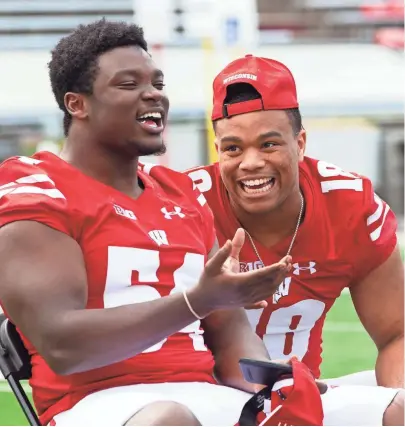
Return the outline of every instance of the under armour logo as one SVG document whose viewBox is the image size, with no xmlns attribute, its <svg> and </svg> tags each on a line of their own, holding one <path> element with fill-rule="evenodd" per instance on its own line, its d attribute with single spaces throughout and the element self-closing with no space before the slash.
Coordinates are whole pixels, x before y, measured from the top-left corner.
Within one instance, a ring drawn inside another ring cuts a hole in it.
<svg viewBox="0 0 405 427">
<path fill-rule="evenodd" d="M 178 215 L 180 218 L 184 218 L 186 216 L 181 212 L 181 208 L 177 206 L 174 206 L 174 211 L 169 212 L 166 207 L 162 208 L 161 211 L 166 219 L 173 219 L 170 217 Z"/>
<path fill-rule="evenodd" d="M 169 245 L 166 233 L 162 230 L 153 230 L 148 233 L 148 234 L 152 240 L 156 241 L 155 242 L 158 246 L 165 245 Z"/>
<path fill-rule="evenodd" d="M 315 267 L 316 263 L 312 261 L 310 261 L 308 265 L 309 266 L 301 266 L 297 263 L 294 263 L 293 266 L 294 267 L 293 274 L 298 275 L 300 274 L 300 271 L 309 271 L 309 272 L 311 275 L 315 273 L 317 270 L 313 267 Z"/>
</svg>

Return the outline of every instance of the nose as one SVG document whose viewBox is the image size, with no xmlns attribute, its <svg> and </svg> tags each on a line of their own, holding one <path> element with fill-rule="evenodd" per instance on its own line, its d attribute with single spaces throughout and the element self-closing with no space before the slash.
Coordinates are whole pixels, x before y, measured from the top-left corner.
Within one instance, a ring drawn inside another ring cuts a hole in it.
<svg viewBox="0 0 405 427">
<path fill-rule="evenodd" d="M 257 150 L 252 148 L 244 151 L 242 160 L 239 166 L 240 169 L 247 171 L 254 171 L 265 167 L 265 160 L 262 153 L 261 153 Z"/>
<path fill-rule="evenodd" d="M 144 90 L 141 95 L 143 100 L 152 100 L 156 102 L 160 101 L 163 97 L 164 96 L 162 91 L 158 89 L 151 85 L 148 85 Z"/>
</svg>

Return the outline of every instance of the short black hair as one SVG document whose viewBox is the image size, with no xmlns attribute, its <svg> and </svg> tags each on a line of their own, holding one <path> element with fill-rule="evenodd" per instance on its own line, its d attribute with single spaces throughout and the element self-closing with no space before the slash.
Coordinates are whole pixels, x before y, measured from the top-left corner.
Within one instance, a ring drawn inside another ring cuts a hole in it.
<svg viewBox="0 0 405 427">
<path fill-rule="evenodd" d="M 248 83 L 235 83 L 227 87 L 227 94 L 223 104 L 233 104 L 246 101 L 257 99 L 261 99 L 261 95 L 253 86 Z M 297 135 L 301 131 L 302 127 L 302 119 L 301 114 L 298 107 L 285 110 L 289 118 L 294 134 Z M 215 120 L 213 124 L 215 131 Z"/>
<path fill-rule="evenodd" d="M 144 38 L 144 33 L 142 28 L 136 25 L 123 22 L 108 21 L 104 18 L 90 24 L 78 26 L 74 32 L 60 40 L 52 52 L 51 60 L 48 65 L 51 84 L 56 101 L 59 107 L 64 113 L 63 127 L 65 136 L 67 136 L 72 119 L 64 104 L 64 96 L 69 91 L 91 95 L 97 70 L 97 60 L 100 55 L 117 47 L 130 46 L 138 46 L 147 52 L 147 44 Z"/>
</svg>

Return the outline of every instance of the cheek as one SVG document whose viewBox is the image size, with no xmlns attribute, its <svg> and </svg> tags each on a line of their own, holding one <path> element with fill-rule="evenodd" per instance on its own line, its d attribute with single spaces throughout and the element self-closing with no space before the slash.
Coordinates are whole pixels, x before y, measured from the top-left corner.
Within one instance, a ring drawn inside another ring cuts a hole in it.
<svg viewBox="0 0 405 427">
<path fill-rule="evenodd" d="M 273 154 L 269 159 L 269 162 L 275 166 L 285 182 L 293 180 L 297 172 L 298 168 L 298 157 L 297 153 L 290 150 L 284 150 Z"/>
<path fill-rule="evenodd" d="M 162 95 L 162 103 L 165 109 L 168 110 L 170 105 L 169 99 L 166 94 L 165 91 Z"/>
<path fill-rule="evenodd" d="M 233 185 L 235 181 L 235 171 L 236 169 L 234 164 L 232 164 L 232 161 L 228 160 L 220 159 L 220 174 L 223 182 L 225 186 L 228 190 L 231 190 Z"/>
<path fill-rule="evenodd" d="M 285 149 L 283 149 L 272 153 L 268 153 L 266 161 L 276 167 L 279 171 L 281 173 L 289 170 L 293 161 L 292 155 L 290 151 Z"/>
</svg>

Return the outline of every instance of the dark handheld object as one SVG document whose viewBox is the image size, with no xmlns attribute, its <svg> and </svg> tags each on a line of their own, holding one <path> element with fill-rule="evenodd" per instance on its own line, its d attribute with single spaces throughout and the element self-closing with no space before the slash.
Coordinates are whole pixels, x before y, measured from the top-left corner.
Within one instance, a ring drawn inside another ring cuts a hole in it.
<svg viewBox="0 0 405 427">
<path fill-rule="evenodd" d="M 251 383 L 266 385 L 266 387 L 252 396 L 252 398 L 247 401 L 242 410 L 238 425 L 243 426 L 252 426 L 257 425 L 256 422 L 257 416 L 264 408 L 264 400 L 270 398 L 271 391 L 275 382 L 286 377 L 292 377 L 292 367 L 286 364 L 267 361 L 262 361 L 251 359 L 240 359 L 239 364 L 245 380 Z"/>
<path fill-rule="evenodd" d="M 243 358 L 245 359 L 240 359 L 239 363 L 245 380 L 251 383 L 260 384 L 268 386 L 272 388 L 275 382 L 282 378 L 284 376 L 292 376 L 292 367 L 288 364 L 272 362 L 268 361 L 262 361 L 251 359 L 247 359 Z"/>
</svg>

